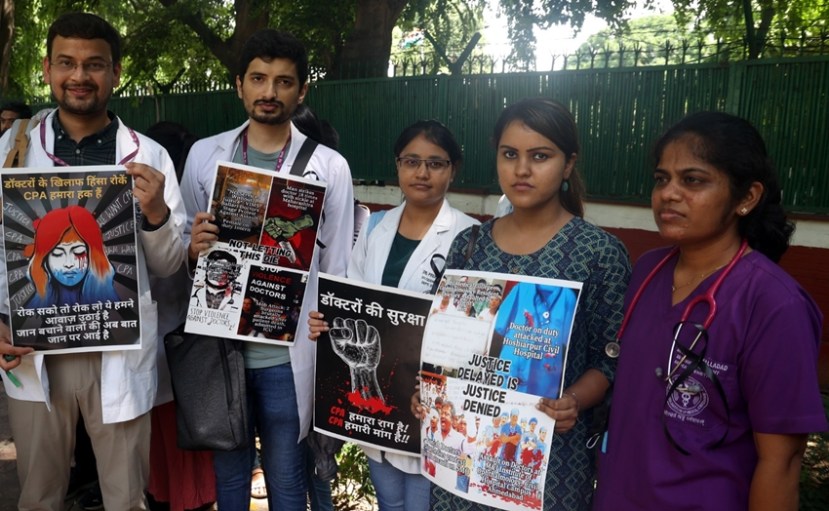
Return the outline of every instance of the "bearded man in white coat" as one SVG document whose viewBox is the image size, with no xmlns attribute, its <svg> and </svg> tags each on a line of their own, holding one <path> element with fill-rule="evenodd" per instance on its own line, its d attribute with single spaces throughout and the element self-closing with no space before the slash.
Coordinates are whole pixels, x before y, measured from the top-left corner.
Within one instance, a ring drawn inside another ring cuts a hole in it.
<svg viewBox="0 0 829 511">
<path fill-rule="evenodd" d="M 229 161 L 289 174 L 307 137 L 293 125 L 290 118 L 307 93 L 308 61 L 305 47 L 290 34 L 265 28 L 252 35 L 243 48 L 236 80 L 237 92 L 250 119 L 240 127 L 197 142 L 189 154 L 182 181 L 182 191 L 188 215 L 185 237 L 189 236 L 188 256 L 190 267 L 194 269 L 199 253 L 213 246 L 218 238 L 219 228 L 213 215 L 209 213 L 211 194 L 216 175 L 217 161 Z M 247 342 L 245 346 L 246 382 L 251 423 L 256 424 L 261 443 L 262 465 L 265 475 L 269 507 L 273 509 L 305 511 L 306 507 L 305 438 L 309 431 L 312 413 L 315 346 L 309 339 L 307 321 L 300 319 L 294 343 L 289 347 Z M 312 154 L 301 176 L 326 182 L 326 192 L 315 252 L 303 301 L 303 311 L 317 310 L 317 271 L 345 276 L 352 244 L 354 208 L 351 174 L 346 160 L 333 149 L 318 144 Z M 251 470 L 255 454 L 252 444 L 239 450 L 214 452 L 218 507 L 224 511 L 247 510 L 250 502 Z"/>
</svg>

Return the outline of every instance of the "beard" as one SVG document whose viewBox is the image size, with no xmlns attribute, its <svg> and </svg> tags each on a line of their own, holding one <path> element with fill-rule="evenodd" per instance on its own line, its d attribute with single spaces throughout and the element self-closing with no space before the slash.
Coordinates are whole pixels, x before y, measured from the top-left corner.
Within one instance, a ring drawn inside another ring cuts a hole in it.
<svg viewBox="0 0 829 511">
<path fill-rule="evenodd" d="M 65 85 L 62 89 L 63 94 L 59 99 L 56 95 L 56 101 L 60 109 L 72 114 L 81 116 L 86 115 L 98 114 L 102 111 L 106 111 L 107 106 L 112 94 L 111 90 L 105 96 L 99 96 L 100 87 L 93 83 L 85 83 L 81 86 L 90 88 L 92 92 L 89 98 L 79 99 L 73 97 Z"/>
<path fill-rule="evenodd" d="M 293 112 L 288 110 L 282 102 L 278 101 L 269 102 L 267 101 L 255 101 L 252 107 L 248 111 L 249 118 L 259 123 L 267 125 L 278 125 L 283 124 L 291 119 Z M 274 104 L 279 106 L 279 110 L 272 112 L 262 112 L 256 109 L 259 104 Z"/>
</svg>

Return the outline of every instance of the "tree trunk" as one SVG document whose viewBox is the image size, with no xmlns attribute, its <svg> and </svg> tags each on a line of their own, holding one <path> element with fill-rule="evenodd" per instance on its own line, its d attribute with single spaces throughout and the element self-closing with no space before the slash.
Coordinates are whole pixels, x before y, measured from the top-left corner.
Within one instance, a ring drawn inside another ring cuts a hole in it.
<svg viewBox="0 0 829 511">
<path fill-rule="evenodd" d="M 14 0 L 2 0 L 0 7 L 0 47 L 0 95 L 5 96 L 7 93 L 9 78 L 11 51 L 11 47 L 13 42 L 14 20 Z"/>
<path fill-rule="evenodd" d="M 204 21 L 201 13 L 196 10 L 181 11 L 177 16 L 180 21 L 190 27 L 197 35 L 208 50 L 227 68 L 231 81 L 238 73 L 239 58 L 243 47 L 248 38 L 255 32 L 268 26 L 269 16 L 269 11 L 266 3 L 256 0 L 235 0 L 235 26 L 232 36 L 226 40 L 221 39 Z M 162 5 L 169 7 L 178 4 L 178 0 L 159 0 Z"/>
<path fill-rule="evenodd" d="M 742 0 L 745 27 L 746 29 L 746 39 L 748 50 L 748 59 L 751 60 L 761 58 L 766 42 L 766 38 L 768 34 L 771 24 L 776 12 L 773 0 L 762 0 L 759 2 L 761 9 L 761 17 L 759 27 L 755 27 L 751 0 Z"/>
<path fill-rule="evenodd" d="M 760 23 L 755 33 L 755 54 L 748 57 L 753 59 L 760 58 L 764 52 L 767 39 L 771 24 L 776 12 L 773 2 L 769 2 L 768 4 L 762 6 Z"/>
<path fill-rule="evenodd" d="M 377 77 L 386 76 L 390 57 L 392 31 L 408 0 L 358 0 L 357 4 L 354 28 L 346 37 L 345 41 L 331 72 L 331 77 L 339 79 Z"/>
</svg>

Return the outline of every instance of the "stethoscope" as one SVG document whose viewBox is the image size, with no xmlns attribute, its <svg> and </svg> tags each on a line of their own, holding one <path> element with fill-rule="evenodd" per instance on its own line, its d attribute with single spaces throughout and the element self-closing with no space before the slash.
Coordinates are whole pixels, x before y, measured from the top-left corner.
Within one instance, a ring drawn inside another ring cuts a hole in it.
<svg viewBox="0 0 829 511">
<path fill-rule="evenodd" d="M 725 279 L 745 253 L 748 247 L 747 241 L 743 240 L 739 249 L 720 275 L 706 292 L 695 297 L 686 305 L 680 320 L 680 325 L 686 323 L 693 309 L 704 302 L 709 308 L 708 314 L 701 326 L 706 331 L 712 323 L 717 311 L 716 294 Z M 634 295 L 625 314 L 615 341 L 608 342 L 605 347 L 605 351 L 608 357 L 615 358 L 619 357 L 621 346 L 621 340 L 634 310 L 647 286 L 652 282 L 656 275 L 679 251 L 679 247 L 674 247 L 651 271 L 646 277 Z M 701 336 L 698 335 L 692 343 L 692 349 Z M 668 378 L 672 376 L 676 368 L 668 374 Z M 685 360 L 678 362 L 677 367 Z M 669 352 L 669 361 L 671 356 Z"/>
<path fill-rule="evenodd" d="M 716 294 L 724 281 L 748 249 L 748 240 L 743 240 L 737 252 L 711 286 L 702 294 L 696 296 L 688 302 L 674 330 L 673 342 L 668 353 L 667 374 L 658 366 L 655 371 L 657 377 L 667 382 L 666 404 L 675 391 L 685 394 L 699 394 L 703 388 L 697 383 L 685 383 L 696 370 L 700 370 L 712 383 L 725 406 L 726 414 L 726 425 L 730 424 L 730 411 L 724 390 L 716 375 L 704 360 L 706 347 L 704 343 L 700 350 L 695 350 L 700 341 L 707 338 L 707 331 L 716 316 L 717 309 Z M 644 290 L 651 282 L 658 272 L 680 251 L 676 246 L 648 274 L 634 295 L 627 310 L 615 341 L 608 342 L 604 350 L 609 357 L 614 358 L 619 356 L 621 339 L 634 310 L 639 301 Z M 702 324 L 690 324 L 688 320 L 694 308 L 701 304 L 708 305 L 708 313 Z M 677 341 L 683 328 L 696 328 L 696 333 L 689 346 L 681 346 Z M 683 454 L 688 456 L 689 452 L 677 443 L 667 426 L 663 423 L 664 431 L 670 443 Z M 712 447 L 720 446 L 728 434 L 728 426 L 720 437 Z M 679 349 L 681 356 L 674 364 L 674 352 Z M 605 432 L 602 449 L 606 451 L 607 436 Z"/>
</svg>

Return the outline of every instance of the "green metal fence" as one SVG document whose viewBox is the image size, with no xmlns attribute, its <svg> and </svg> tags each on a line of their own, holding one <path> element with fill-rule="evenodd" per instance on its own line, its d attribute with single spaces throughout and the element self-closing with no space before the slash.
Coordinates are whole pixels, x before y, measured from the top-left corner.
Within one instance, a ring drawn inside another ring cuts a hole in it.
<svg viewBox="0 0 829 511">
<path fill-rule="evenodd" d="M 401 129 L 417 119 L 434 118 L 448 124 L 464 147 L 466 162 L 454 188 L 497 193 L 494 166 L 494 152 L 489 143 L 490 132 L 500 111 L 507 104 L 524 97 L 543 96 L 554 98 L 570 107 L 579 125 L 582 147 L 579 163 L 592 198 L 629 202 L 647 202 L 650 188 L 649 149 L 662 130 L 688 112 L 707 109 L 726 110 L 751 120 L 763 134 L 780 173 L 786 204 L 791 211 L 829 215 L 829 57 L 750 61 L 737 63 L 557 71 L 536 73 L 403 77 L 399 78 L 314 82 L 306 100 L 321 117 L 329 120 L 341 135 L 340 151 L 348 159 L 355 179 L 392 182 L 396 179 L 391 146 Z M 140 130 L 161 119 L 181 122 L 202 137 L 239 125 L 246 117 L 234 90 L 151 97 L 113 99 L 112 108 L 128 123 Z"/>
</svg>

